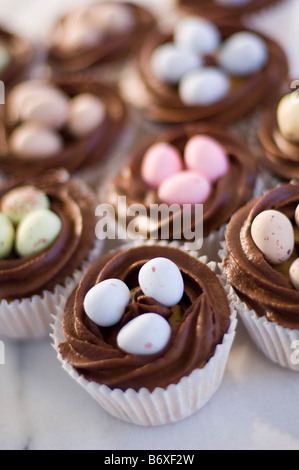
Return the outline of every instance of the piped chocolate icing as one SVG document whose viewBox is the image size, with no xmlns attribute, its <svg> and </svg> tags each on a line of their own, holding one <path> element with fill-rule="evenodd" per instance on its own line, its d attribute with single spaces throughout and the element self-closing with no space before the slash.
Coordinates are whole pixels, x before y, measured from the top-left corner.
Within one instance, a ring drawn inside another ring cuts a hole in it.
<svg viewBox="0 0 299 470">
<path fill-rule="evenodd" d="M 59 347 L 62 357 L 78 371 L 85 379 L 106 385 L 112 389 L 126 389 L 131 388 L 138 391 L 142 386 L 152 391 L 157 387 L 167 388 L 168 385 L 178 383 L 184 376 L 188 376 L 194 369 L 203 368 L 214 354 L 217 345 L 221 343 L 230 323 L 230 311 L 225 293 L 216 276 L 207 266 L 180 250 L 156 245 L 133 248 L 113 254 L 107 255 L 92 266 L 84 276 L 78 288 L 71 296 L 66 305 L 63 322 L 63 328 L 66 339 Z M 173 261 L 180 269 L 184 279 L 185 287 L 184 297 L 180 304 L 180 319 L 172 323 L 172 311 L 146 296 L 139 290 L 134 291 L 129 305 L 121 322 L 112 328 L 100 328 L 91 321 L 84 312 L 83 302 L 86 294 L 95 284 L 110 278 L 118 278 L 125 282 L 131 290 L 138 286 L 138 272 L 147 261 L 157 257 L 166 257 Z M 161 353 L 150 356 L 143 356 L 127 354 L 118 348 L 115 341 L 118 331 L 133 318 L 147 312 L 155 312 L 167 318 L 172 327 L 172 334 L 168 345 Z"/>
</svg>

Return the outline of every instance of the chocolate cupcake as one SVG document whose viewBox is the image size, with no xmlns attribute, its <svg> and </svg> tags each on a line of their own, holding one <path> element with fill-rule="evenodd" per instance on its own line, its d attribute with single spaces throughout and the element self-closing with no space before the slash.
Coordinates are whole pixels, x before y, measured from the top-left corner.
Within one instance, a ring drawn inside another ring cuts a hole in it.
<svg viewBox="0 0 299 470">
<path fill-rule="evenodd" d="M 131 88 L 136 90 L 139 83 L 140 98 L 136 101 L 136 92 L 130 94 L 129 78 L 123 78 L 123 92 L 132 103 L 140 107 L 147 119 L 161 123 L 184 123 L 204 120 L 222 123 L 230 123 L 254 110 L 265 98 L 278 90 L 288 74 L 288 66 L 285 54 L 276 43 L 264 35 L 231 23 L 212 23 L 199 17 L 188 17 L 180 20 L 171 35 L 156 31 L 144 41 L 139 58 L 137 74 L 134 78 L 137 84 L 131 82 Z"/>
<path fill-rule="evenodd" d="M 145 426 L 159 425 L 183 419 L 198 410 L 209 400 L 220 384 L 234 335 L 235 321 L 229 307 L 225 291 L 210 268 L 197 259 L 176 248 L 156 245 L 141 245 L 106 255 L 92 266 L 84 276 L 77 290 L 69 297 L 65 310 L 59 309 L 54 328 L 54 343 L 64 367 L 108 412 L 125 421 Z M 148 277 L 154 276 L 157 280 L 163 271 L 164 287 L 152 284 Z M 96 304 L 108 307 L 94 308 Z M 149 282 L 154 289 L 148 290 Z M 166 283 L 165 268 L 168 274 Z"/>
<path fill-rule="evenodd" d="M 147 217 L 140 216 L 139 233 L 147 238 L 163 238 L 164 227 L 169 227 L 169 239 L 187 241 L 182 225 L 176 222 L 183 219 L 184 203 L 192 206 L 188 228 L 196 237 L 198 223 L 203 225 L 204 244 L 219 243 L 218 235 L 214 241 L 215 232 L 219 230 L 219 239 L 223 237 L 224 225 L 238 209 L 253 197 L 257 168 L 254 158 L 243 143 L 223 130 L 212 126 L 202 124 L 185 126 L 159 135 L 136 150 L 129 164 L 112 183 L 104 198 L 115 206 L 117 216 L 121 225 L 123 212 L 127 214 L 129 206 L 141 204 L 146 207 Z M 159 219 L 155 226 L 151 217 L 151 207 L 155 204 L 159 206 L 165 203 L 169 206 L 176 205 L 178 209 L 173 213 L 168 213 L 166 218 Z M 196 218 L 196 204 L 203 204 L 203 218 Z M 118 204 L 119 198 L 125 198 L 126 207 L 119 213 Z M 127 220 L 127 228 L 132 220 L 129 216 Z"/>
<path fill-rule="evenodd" d="M 122 100 L 114 89 L 95 80 L 87 77 L 76 76 L 71 78 L 57 78 L 50 82 L 39 80 L 34 80 L 20 83 L 8 95 L 6 106 L 2 110 L 0 149 L 0 168 L 4 173 L 14 175 L 31 175 L 43 170 L 62 167 L 71 172 L 102 162 L 122 134 L 126 116 L 126 109 Z"/>
<path fill-rule="evenodd" d="M 0 79 L 4 84 L 8 88 L 15 82 L 20 80 L 28 68 L 32 60 L 33 52 L 31 45 L 26 39 L 19 36 L 0 27 Z"/>
<path fill-rule="evenodd" d="M 101 244 L 95 240 L 95 227 L 96 223 L 95 212 L 96 200 L 93 192 L 79 179 L 71 178 L 65 170 L 47 172 L 27 180 L 19 178 L 0 188 L 1 227 L 0 272 L 1 283 L 0 294 L 0 334 L 16 338 L 42 337 L 48 334 L 51 315 L 54 314 L 62 294 L 66 295 L 73 290 L 89 263 L 100 253 Z"/>
<path fill-rule="evenodd" d="M 155 19 L 149 11 L 132 3 L 104 2 L 98 4 L 91 5 L 69 13 L 62 18 L 51 35 L 48 60 L 51 66 L 56 70 L 70 73 L 84 70 L 96 66 L 117 61 L 136 52 L 142 40 L 155 25 Z"/>
<path fill-rule="evenodd" d="M 299 183 L 280 186 L 241 209 L 232 219 L 228 227 L 226 238 L 227 249 L 222 254 L 224 271 L 240 298 L 236 306 L 241 317 L 258 347 L 273 361 L 283 366 L 298 371 L 298 364 L 294 357 L 294 342 L 299 340 L 299 312 L 298 305 L 299 301 L 298 264 L 298 225 Z"/>
</svg>

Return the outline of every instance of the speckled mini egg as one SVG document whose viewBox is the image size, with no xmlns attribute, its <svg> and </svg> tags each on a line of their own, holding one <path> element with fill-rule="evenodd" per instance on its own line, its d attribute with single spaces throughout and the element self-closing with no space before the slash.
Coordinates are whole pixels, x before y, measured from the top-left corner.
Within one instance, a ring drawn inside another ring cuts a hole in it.
<svg viewBox="0 0 299 470">
<path fill-rule="evenodd" d="M 187 170 L 189 171 L 182 171 L 164 180 L 159 187 L 158 194 L 160 200 L 169 205 L 174 204 L 184 205 L 185 204 L 202 204 L 207 201 L 211 193 L 211 185 L 207 178 L 196 171 Z"/>
<path fill-rule="evenodd" d="M 202 66 L 203 62 L 201 58 L 192 51 L 188 49 L 183 48 L 172 43 L 168 43 L 160 46 L 153 53 L 151 60 L 151 65 L 153 72 L 158 79 L 167 84 L 176 85 L 180 82 L 184 75 Z"/>
<path fill-rule="evenodd" d="M 30 212 L 22 219 L 17 228 L 15 245 L 16 251 L 20 257 L 27 257 L 41 252 L 48 249 L 55 241 L 61 232 L 62 226 L 62 222 L 59 216 L 55 213 L 47 209 L 39 209 Z"/>
<path fill-rule="evenodd" d="M 59 133 L 35 123 L 24 123 L 16 128 L 12 133 L 9 139 L 9 150 L 19 158 L 41 159 L 50 157 L 60 152 L 63 148 L 63 140 Z"/>
<path fill-rule="evenodd" d="M 88 93 L 84 93 L 78 95 L 71 100 L 68 124 L 68 128 L 73 135 L 78 138 L 83 138 L 92 132 L 104 122 L 106 115 L 106 107 L 103 101 L 93 94 Z"/>
<path fill-rule="evenodd" d="M 141 174 L 144 181 L 150 186 L 156 190 L 162 182 L 169 177 L 183 170 L 183 163 L 182 158 L 177 148 L 167 143 L 162 142 L 153 145 L 147 150 L 144 156 L 141 168 Z"/>
<path fill-rule="evenodd" d="M 290 221 L 283 213 L 273 210 L 268 210 L 263 212 L 262 212 L 253 220 L 251 228 L 251 235 L 255 244 L 265 257 L 267 261 L 274 265 L 282 264 L 290 258 L 293 252 L 295 243 L 294 230 Z"/>
<path fill-rule="evenodd" d="M 187 17 L 180 20 L 176 26 L 174 32 L 174 39 L 177 44 L 186 49 L 189 49 L 200 55 L 209 55 L 214 53 L 220 44 L 221 38 L 220 34 L 216 26 L 209 21 L 198 17 Z"/>
<path fill-rule="evenodd" d="M 0 212 L 0 259 L 4 259 L 8 257 L 12 251 L 13 250 L 14 242 L 15 231 L 10 219 Z"/>
<path fill-rule="evenodd" d="M 135 318 L 125 325 L 120 331 L 117 337 L 117 343 L 119 348 L 129 354 L 142 355 L 150 355 L 160 353 L 167 345 L 171 336 L 171 328 L 166 319 L 159 315 L 154 313 L 146 313 Z"/>
<path fill-rule="evenodd" d="M 23 186 L 25 187 L 16 188 L 9 191 L 6 195 L 2 197 L 1 202 L 1 211 L 10 219 L 13 224 L 18 224 L 21 220 L 26 215 L 33 210 L 38 209 L 50 209 L 50 201 L 48 197 L 45 193 L 38 189 L 32 186 Z"/>
<path fill-rule="evenodd" d="M 280 102 L 277 109 L 277 121 L 279 129 L 284 138 L 293 143 L 298 144 L 299 142 L 299 100 L 296 94 L 290 93 L 283 97 Z"/>
<path fill-rule="evenodd" d="M 233 76 L 242 77 L 250 75 L 262 69 L 266 65 L 268 58 L 268 50 L 265 42 L 259 35 L 245 31 L 234 34 L 224 41 L 218 55 L 218 61 L 221 67 L 228 73 Z"/>
<path fill-rule="evenodd" d="M 84 308 L 87 315 L 93 322 L 102 327 L 109 327 L 118 323 L 124 315 L 126 308 L 130 300 L 130 291 L 125 283 L 118 279 L 108 279 L 94 286 L 86 295 L 84 301 Z"/>
<path fill-rule="evenodd" d="M 289 271 L 290 279 L 295 289 L 299 291 L 299 258 L 297 258 L 292 264 Z"/>
<path fill-rule="evenodd" d="M 186 74 L 180 82 L 179 89 L 179 97 L 184 104 L 190 106 L 208 106 L 219 101 L 227 96 L 230 90 L 231 84 L 229 77 L 221 70 L 215 67 L 204 67 L 200 69 Z"/>
<path fill-rule="evenodd" d="M 178 304 L 182 299 L 184 292 L 184 283 L 182 275 L 178 267 L 170 260 L 166 258 L 156 258 L 144 264 L 139 273 L 139 284 L 142 290 L 145 295 L 151 297 L 158 302 L 168 307 L 172 307 Z"/>
</svg>

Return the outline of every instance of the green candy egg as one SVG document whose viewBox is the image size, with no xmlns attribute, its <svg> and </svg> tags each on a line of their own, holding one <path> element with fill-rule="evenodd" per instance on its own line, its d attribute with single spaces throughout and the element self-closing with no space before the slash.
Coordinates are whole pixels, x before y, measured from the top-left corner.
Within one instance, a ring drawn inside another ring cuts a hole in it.
<svg viewBox="0 0 299 470">
<path fill-rule="evenodd" d="M 0 212 L 0 259 L 4 259 L 8 257 L 12 251 L 14 245 L 14 241 L 15 231 L 13 226 L 11 222 L 5 215 Z"/>
<path fill-rule="evenodd" d="M 1 209 L 4 214 L 12 221 L 12 223 L 17 225 L 27 214 L 33 210 L 40 209 L 50 209 L 50 201 L 48 197 L 45 193 L 38 189 L 32 186 L 25 186 L 23 187 L 17 188 L 10 191 L 2 198 L 1 203 Z"/>
<path fill-rule="evenodd" d="M 27 257 L 41 252 L 49 248 L 55 241 L 61 232 L 62 226 L 62 221 L 55 213 L 47 209 L 38 209 L 31 212 L 23 218 L 18 226 L 16 234 L 16 243 L 15 245 L 16 251 L 20 257 Z"/>
</svg>

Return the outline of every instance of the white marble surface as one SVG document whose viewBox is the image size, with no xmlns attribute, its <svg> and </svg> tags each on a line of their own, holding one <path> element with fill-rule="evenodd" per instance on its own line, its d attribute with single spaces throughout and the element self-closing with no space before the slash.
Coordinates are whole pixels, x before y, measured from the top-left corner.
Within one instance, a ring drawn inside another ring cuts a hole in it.
<svg viewBox="0 0 299 470">
<path fill-rule="evenodd" d="M 146 449 L 182 450 L 203 449 L 299 449 L 299 426 L 298 422 L 299 406 L 297 401 L 299 382 L 298 374 L 282 369 L 268 361 L 252 344 L 243 326 L 239 324 L 237 337 L 232 350 L 222 386 L 207 406 L 194 416 L 177 424 L 151 429 L 144 429 L 126 424 L 115 419 L 102 410 L 90 396 L 73 382 L 61 368 L 49 340 L 27 343 L 10 342 L 4 339 L 6 360 L 4 365 L 0 365 L 0 449 L 28 449 L 32 450 L 49 449 L 84 449 L 123 450 Z M 83 0 L 0 0 L 0 21 L 38 41 L 45 37 L 54 20 L 62 12 Z M 255 25 L 274 37 L 286 48 L 291 62 L 292 75 L 299 78 L 299 62 L 298 51 L 299 31 L 298 26 L 299 0 L 286 0 L 283 5 L 260 15 L 251 20 Z M 170 0 L 156 1 L 138 1 L 165 8 Z"/>
</svg>

